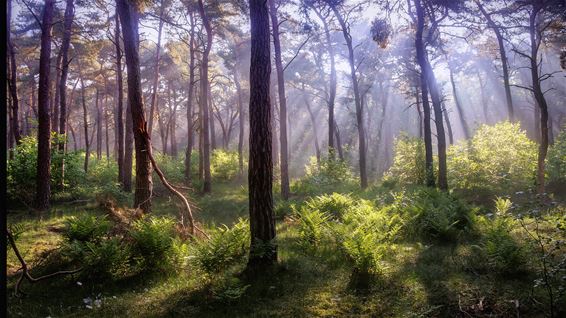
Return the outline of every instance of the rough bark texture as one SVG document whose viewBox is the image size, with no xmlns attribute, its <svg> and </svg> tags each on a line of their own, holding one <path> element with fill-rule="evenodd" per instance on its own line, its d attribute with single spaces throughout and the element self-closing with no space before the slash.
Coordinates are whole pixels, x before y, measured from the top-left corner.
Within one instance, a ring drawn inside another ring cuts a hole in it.
<svg viewBox="0 0 566 318">
<path fill-rule="evenodd" d="M 348 59 L 350 67 L 350 73 L 354 94 L 358 135 L 359 149 L 359 164 L 361 188 L 366 188 L 368 184 L 366 166 L 366 145 L 363 118 L 363 110 L 358 85 L 353 47 L 349 27 L 336 6 L 332 6 L 332 9 L 341 26 L 342 32 L 344 36 L 348 50 Z"/>
<path fill-rule="evenodd" d="M 188 93 L 187 104 L 187 147 L 185 157 L 185 181 L 188 186 L 191 182 L 191 160 L 193 145 L 194 133 L 193 124 L 193 114 L 194 76 L 195 69 L 194 40 L 194 22 L 192 13 L 189 13 L 189 17 L 191 26 L 190 32 L 189 73 Z"/>
<path fill-rule="evenodd" d="M 50 146 L 51 139 L 49 105 L 50 69 L 51 41 L 52 20 L 55 2 L 54 0 L 46 0 L 43 12 L 42 23 L 41 46 L 39 65 L 38 107 L 38 149 L 37 168 L 36 191 L 36 207 L 40 210 L 46 210 L 49 208 L 50 191 L 50 182 L 51 176 L 50 165 L 51 161 Z"/>
<path fill-rule="evenodd" d="M 19 101 L 17 91 L 17 66 L 13 44 L 11 40 L 10 24 L 11 20 L 11 0 L 8 0 L 7 7 L 7 30 L 6 34 L 8 47 L 10 76 L 9 77 L 9 86 L 11 101 L 10 116 L 11 122 L 11 132 L 17 145 L 21 142 L 21 137 L 20 130 L 18 121 L 19 105 Z"/>
<path fill-rule="evenodd" d="M 64 18 L 64 29 L 63 38 L 61 46 L 62 57 L 61 70 L 61 75 L 59 85 L 60 105 L 59 132 L 62 136 L 66 134 L 67 118 L 68 114 L 67 113 L 66 86 L 68 76 L 69 64 L 68 52 L 70 44 L 72 29 L 72 25 L 74 17 L 74 0 L 67 0 Z M 64 151 L 66 142 L 59 144 L 59 151 Z"/>
<path fill-rule="evenodd" d="M 271 154 L 271 142 L 272 136 L 270 119 L 271 115 L 270 96 L 270 74 L 271 70 L 270 49 L 269 14 L 266 0 L 250 0 L 251 42 L 250 89 L 250 101 L 249 105 L 250 127 L 249 145 L 250 145 L 248 178 L 249 188 L 249 205 L 251 240 L 251 245 L 248 269 L 260 269 L 277 262 L 277 248 L 272 241 L 276 236 L 273 209 L 273 197 L 272 192 L 273 170 Z"/>
<path fill-rule="evenodd" d="M 120 43 L 120 25 L 118 12 L 116 10 L 115 17 L 115 34 L 114 38 L 116 51 L 116 79 L 117 85 L 116 89 L 117 91 L 115 96 L 116 106 L 115 128 L 116 130 L 117 153 L 116 158 L 118 162 L 118 178 L 120 183 L 124 186 L 124 140 L 123 97 L 122 55 Z"/>
<path fill-rule="evenodd" d="M 209 86 L 208 71 L 208 66 L 209 54 L 211 49 L 213 36 L 209 19 L 204 9 L 204 5 L 202 0 L 198 0 L 199 8 L 199 12 L 206 32 L 207 38 L 206 45 L 202 56 L 201 65 L 200 92 L 200 99 L 202 110 L 202 125 L 203 147 L 202 145 L 204 181 L 203 182 L 203 192 L 207 193 L 211 192 L 211 181 L 210 158 L 210 143 L 209 120 L 208 95 Z"/>
<path fill-rule="evenodd" d="M 128 0 L 117 0 L 117 6 L 120 18 L 124 41 L 124 52 L 126 57 L 128 92 L 128 96 L 131 112 L 135 145 L 136 171 L 136 183 L 134 205 L 136 208 L 140 208 L 147 213 L 151 211 L 152 179 L 152 168 L 148 150 L 151 146 L 150 139 L 145 137 L 143 133 L 147 133 L 147 124 L 144 116 L 141 83 L 139 54 L 138 21 L 138 13 L 132 3 Z"/>
<path fill-rule="evenodd" d="M 424 14 L 419 0 L 414 0 L 415 6 L 421 10 L 417 9 L 417 21 L 415 41 L 417 63 L 418 63 L 421 69 L 420 74 L 420 89 L 422 97 L 424 127 L 425 158 L 425 170 L 426 174 L 425 182 L 428 187 L 435 187 L 435 181 L 433 165 L 433 160 L 432 141 L 430 107 L 428 93 L 428 88 L 426 75 L 424 69 L 424 62 L 426 53 L 423 41 L 424 21 Z"/>
<path fill-rule="evenodd" d="M 284 200 L 288 199 L 290 194 L 288 164 L 288 151 L 287 128 L 287 109 L 284 78 L 284 73 L 281 55 L 281 48 L 279 36 L 279 23 L 277 15 L 277 9 L 273 0 L 269 0 L 269 6 L 271 19 L 273 40 L 275 57 L 275 62 L 277 77 L 279 104 L 279 123 L 280 157 L 281 189 L 281 195 Z"/>
</svg>

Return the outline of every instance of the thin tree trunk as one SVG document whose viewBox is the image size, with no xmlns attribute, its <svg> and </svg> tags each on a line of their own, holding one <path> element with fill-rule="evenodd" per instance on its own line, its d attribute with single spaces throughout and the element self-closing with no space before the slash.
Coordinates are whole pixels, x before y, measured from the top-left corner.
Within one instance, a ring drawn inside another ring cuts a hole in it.
<svg viewBox="0 0 566 318">
<path fill-rule="evenodd" d="M 36 198 L 36 207 L 41 211 L 49 209 L 50 192 L 50 181 L 51 177 L 50 164 L 51 160 L 50 145 L 51 138 L 49 104 L 50 72 L 51 38 L 52 21 L 55 3 L 55 0 L 45 0 L 45 5 L 43 9 L 41 43 L 39 67 L 38 109 L 38 144 Z"/>
<path fill-rule="evenodd" d="M 108 94 L 105 94 L 104 103 L 103 114 L 104 112 L 105 130 L 105 136 L 106 156 L 108 163 L 110 159 L 109 134 L 109 123 L 108 102 Z"/>
<path fill-rule="evenodd" d="M 70 62 L 68 56 L 68 52 L 70 45 L 75 8 L 74 7 L 74 0 L 67 0 L 64 18 L 64 32 L 61 47 L 62 57 L 61 70 L 61 74 L 59 86 L 60 104 L 59 133 L 66 136 L 67 116 L 66 84 L 67 82 L 69 66 Z M 64 142 L 59 144 L 59 151 L 64 152 L 66 142 Z M 78 82 L 76 82 L 72 90 L 74 90 Z M 62 167 L 62 171 L 64 171 L 64 167 Z"/>
<path fill-rule="evenodd" d="M 317 165 L 321 166 L 320 165 L 321 156 L 319 143 L 318 140 L 318 134 L 316 120 L 311 108 L 309 101 L 305 97 L 305 104 L 307 108 L 313 129 L 313 133 L 315 146 L 315 152 L 317 161 Z"/>
<path fill-rule="evenodd" d="M 454 100 L 460 121 L 461 124 L 464 132 L 464 136 L 466 140 L 470 139 L 470 132 L 468 124 L 465 118 L 465 116 L 463 108 L 460 100 L 458 95 L 454 79 L 452 67 L 451 68 L 450 62 L 448 62 L 450 79 Z M 448 57 L 446 56 L 447 61 L 448 61 Z"/>
<path fill-rule="evenodd" d="M 269 5 L 271 20 L 274 49 L 279 101 L 279 126 L 280 156 L 281 194 L 283 199 L 287 200 L 290 195 L 288 161 L 287 121 L 287 108 L 284 78 L 284 73 L 281 55 L 281 48 L 279 34 L 279 23 L 277 15 L 277 10 L 274 0 L 269 0 Z"/>
<path fill-rule="evenodd" d="M 102 119 L 103 121 L 102 107 L 101 105 L 99 88 L 97 86 L 96 91 L 96 109 L 97 113 L 96 124 L 97 148 L 96 150 L 97 152 L 97 160 L 101 160 L 102 156 Z"/>
<path fill-rule="evenodd" d="M 350 66 L 350 72 L 356 108 L 356 118 L 358 134 L 359 150 L 359 158 L 360 180 L 362 189 L 366 188 L 368 184 L 366 168 L 366 149 L 365 134 L 363 120 L 363 112 L 358 85 L 353 47 L 349 28 L 335 5 L 331 7 L 341 26 L 342 31 L 348 48 L 348 58 Z"/>
<path fill-rule="evenodd" d="M 18 120 L 19 106 L 19 101 L 17 91 L 17 66 L 13 44 L 11 40 L 11 30 L 10 26 L 11 20 L 11 0 L 8 0 L 7 7 L 7 27 L 6 32 L 8 48 L 9 58 L 9 65 L 10 71 L 9 82 L 9 86 L 11 101 L 10 113 L 11 123 L 11 131 L 13 135 L 15 141 L 18 146 L 21 140 L 21 136 L 20 131 Z"/>
<path fill-rule="evenodd" d="M 177 149 L 176 130 L 176 122 L 177 100 L 176 91 L 177 90 L 173 89 L 173 108 L 172 113 L 169 120 L 170 136 L 170 141 L 171 145 L 170 147 L 171 155 L 175 158 L 177 158 L 178 153 Z"/>
<path fill-rule="evenodd" d="M 128 85 L 128 98 L 131 111 L 135 144 L 136 172 L 136 181 L 134 205 L 136 208 L 140 208 L 146 213 L 151 212 L 152 178 L 152 170 L 151 161 L 149 157 L 149 150 L 151 146 L 149 138 L 145 138 L 144 133 L 148 134 L 144 113 L 141 86 L 139 51 L 138 13 L 136 8 L 127 0 L 117 0 L 117 5 L 121 23 L 124 41 L 124 49 L 128 75 L 127 79 Z"/>
<path fill-rule="evenodd" d="M 207 40 L 202 57 L 201 66 L 202 71 L 201 72 L 200 84 L 201 90 L 200 94 L 202 109 L 202 125 L 203 147 L 202 145 L 203 153 L 203 169 L 204 175 L 203 188 L 203 192 L 207 193 L 211 192 L 210 150 L 209 121 L 208 94 L 209 87 L 208 70 L 208 66 L 209 54 L 211 49 L 213 37 L 212 30 L 209 19 L 204 10 L 204 5 L 202 0 L 198 0 L 199 11 L 207 36 Z"/>
<path fill-rule="evenodd" d="M 122 51 L 120 45 L 120 26 L 119 15 L 116 8 L 115 17 L 115 33 L 114 37 L 116 53 L 116 93 L 115 97 L 116 105 L 115 127 L 117 136 L 116 141 L 118 145 L 117 150 L 118 172 L 118 180 L 124 187 L 125 183 L 125 153 L 124 140 L 123 97 L 123 86 L 122 63 Z M 131 166 L 130 168 L 130 175 L 131 173 Z"/>
<path fill-rule="evenodd" d="M 81 94 L 83 113 L 84 139 L 85 137 L 85 152 L 84 169 L 85 173 L 88 172 L 89 161 L 90 153 L 90 146 L 88 130 L 88 112 L 86 104 L 86 99 L 85 94 L 86 86 L 85 88 L 82 72 L 80 66 L 81 65 L 79 62 L 79 69 L 81 85 Z"/>
<path fill-rule="evenodd" d="M 266 0 L 250 0 L 251 42 L 250 91 L 249 115 L 250 119 L 250 144 L 248 180 L 249 188 L 249 206 L 251 241 L 250 253 L 247 266 L 250 272 L 255 272 L 271 265 L 277 261 L 277 246 L 272 242 L 276 235 L 275 223 L 273 213 L 273 196 L 272 192 L 273 168 L 271 154 L 271 132 L 270 79 L 271 68 L 270 51 L 269 13 Z"/>
<path fill-rule="evenodd" d="M 191 171 L 191 158 L 192 154 L 194 133 L 193 126 L 193 104 L 194 82 L 195 63 L 194 48 L 194 26 L 193 15 L 190 11 L 189 16 L 191 27 L 190 32 L 189 55 L 189 73 L 190 71 L 188 87 L 187 110 L 187 147 L 185 155 L 185 184 L 190 185 L 192 180 Z"/>
<path fill-rule="evenodd" d="M 151 138 L 153 127 L 153 121 L 155 114 L 157 106 L 157 96 L 159 76 L 159 65 L 160 59 L 161 43 L 162 31 L 164 22 L 163 17 L 165 6 L 165 1 L 161 0 L 159 19 L 158 36 L 156 50 L 156 55 L 155 59 L 154 68 L 153 89 L 151 99 L 151 108 L 150 108 L 148 129 L 149 135 Z"/>
<path fill-rule="evenodd" d="M 60 49 L 56 60 L 56 67 L 55 71 L 56 77 L 54 84 L 54 89 L 53 89 L 55 93 L 53 106 L 51 117 L 51 128 L 53 132 L 59 132 L 58 123 L 59 125 L 59 114 L 60 94 L 60 90 L 58 89 L 60 82 L 61 75 L 62 57 L 63 54 L 62 49 Z"/>
<path fill-rule="evenodd" d="M 239 168 L 240 176 L 243 176 L 243 154 L 244 132 L 244 114 L 241 88 L 239 76 L 238 77 L 239 72 L 238 68 L 239 64 L 236 62 L 234 69 L 234 80 L 236 84 L 238 108 L 239 124 L 238 147 L 238 156 Z"/>
<path fill-rule="evenodd" d="M 446 123 L 447 131 L 449 139 L 449 143 L 452 145 L 454 142 L 453 132 L 451 124 L 449 117 L 448 110 L 447 110 L 444 105 L 444 111 L 443 109 L 444 114 L 444 118 Z"/>
</svg>

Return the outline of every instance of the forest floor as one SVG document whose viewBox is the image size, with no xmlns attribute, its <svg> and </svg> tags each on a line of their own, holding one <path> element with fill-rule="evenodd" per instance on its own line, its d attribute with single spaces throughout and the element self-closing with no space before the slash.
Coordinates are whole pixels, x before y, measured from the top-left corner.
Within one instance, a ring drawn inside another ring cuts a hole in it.
<svg viewBox="0 0 566 318">
<path fill-rule="evenodd" d="M 366 288 L 359 288 L 351 285 L 352 270 L 335 250 L 325 250 L 315 255 L 304 252 L 296 246 L 295 241 L 299 233 L 291 218 L 277 220 L 279 263 L 272 274 L 244 282 L 249 285 L 240 298 L 217 297 L 215 283 L 201 277 L 189 268 L 164 274 L 140 275 L 115 281 L 89 281 L 71 276 L 57 278 L 32 284 L 24 281 L 22 288 L 26 295 L 18 298 L 13 295 L 19 264 L 13 252 L 8 251 L 8 314 L 12 317 L 282 317 L 310 317 L 314 316 L 337 317 L 349 316 L 376 317 L 510 317 L 519 314 L 525 317 L 544 317 L 544 312 L 533 298 L 533 273 L 504 278 L 488 273 L 480 274 L 464 269 L 460 256 L 477 242 L 467 242 L 455 244 L 427 244 L 419 242 L 401 242 L 393 246 L 396 252 L 385 260 L 387 264 L 383 273 Z M 55 204 L 49 213 L 39 218 L 24 211 L 10 211 L 7 224 L 25 229 L 17 241 L 20 250 L 32 268 L 41 266 L 47 253 L 57 248 L 62 238 L 60 233 L 67 218 L 84 213 L 103 215 L 103 210 L 93 201 Z M 230 225 L 240 217 L 247 216 L 247 191 L 244 186 L 234 183 L 216 183 L 213 194 L 194 198 L 200 209 L 195 215 L 205 229 L 224 224 Z M 154 199 L 154 214 L 176 216 L 177 211 L 171 197 L 163 196 Z M 244 269 L 242 265 L 224 274 L 229 279 L 236 277 Z M 368 197 L 371 193 L 355 194 Z"/>
</svg>

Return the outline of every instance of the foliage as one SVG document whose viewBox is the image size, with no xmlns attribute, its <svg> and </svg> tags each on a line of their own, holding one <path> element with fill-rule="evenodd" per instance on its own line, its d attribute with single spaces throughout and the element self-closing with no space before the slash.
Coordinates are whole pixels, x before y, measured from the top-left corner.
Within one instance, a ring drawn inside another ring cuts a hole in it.
<svg viewBox="0 0 566 318">
<path fill-rule="evenodd" d="M 361 202 L 357 201 L 348 194 L 341 194 L 335 192 L 331 194 L 321 195 L 310 199 L 305 202 L 306 208 L 310 210 L 318 210 L 323 213 L 328 215 L 329 217 L 338 218 L 350 208 Z"/>
<path fill-rule="evenodd" d="M 13 159 L 8 160 L 7 165 L 7 194 L 9 199 L 14 200 L 22 199 L 27 202 L 31 202 L 35 195 L 37 163 L 37 138 L 34 136 L 23 136 L 21 142 L 13 151 Z M 51 145 L 52 149 L 51 154 L 51 188 L 53 194 L 73 188 L 84 181 L 85 174 L 82 168 L 82 161 L 81 154 L 77 152 L 71 152 L 64 154 L 55 150 L 59 142 L 63 141 L 65 137 L 52 132 Z M 64 159 L 65 165 L 65 172 L 64 181 L 61 171 L 62 162 Z M 63 183 L 63 188 L 59 187 Z"/>
<path fill-rule="evenodd" d="M 236 301 L 242 297 L 246 291 L 251 285 L 247 284 L 243 284 L 238 278 L 230 277 L 224 277 L 224 279 L 219 280 L 218 284 L 214 285 L 212 289 L 213 297 L 223 303 L 229 304 Z"/>
<path fill-rule="evenodd" d="M 318 209 L 313 209 L 307 206 L 304 206 L 296 212 L 298 217 L 299 239 L 298 244 L 304 249 L 308 249 L 312 247 L 317 247 L 320 243 L 322 239 L 325 224 L 329 219 L 329 215 L 325 212 L 323 212 Z"/>
<path fill-rule="evenodd" d="M 471 232 L 474 228 L 474 214 L 475 210 L 466 205 L 464 202 L 445 192 L 429 188 L 419 188 L 409 196 L 400 196 L 396 206 L 400 207 L 401 211 L 401 216 L 407 221 L 406 230 L 408 236 L 416 236 L 426 240 L 432 240 L 440 242 L 455 242 L 460 236 L 466 232 Z"/>
<path fill-rule="evenodd" d="M 194 250 L 193 263 L 202 271 L 209 275 L 215 275 L 224 271 L 233 265 L 244 260 L 249 248 L 250 239 L 249 236 L 249 221 L 240 218 L 236 224 L 230 228 L 225 225 L 216 229 L 212 234 L 209 240 L 199 242 L 195 245 Z"/>
<path fill-rule="evenodd" d="M 167 258 L 172 249 L 174 232 L 174 220 L 164 217 L 154 217 L 150 216 L 133 222 L 132 227 L 129 232 L 129 234 L 133 240 L 133 251 L 140 261 L 143 268 L 148 269 L 157 266 L 161 266 L 168 265 Z"/>
<path fill-rule="evenodd" d="M 566 184 L 566 129 L 562 129 L 558 136 L 556 138 L 554 144 L 550 148 L 548 152 L 547 163 L 547 170 L 546 170 L 549 180 L 549 181 L 564 184 Z"/>
<path fill-rule="evenodd" d="M 305 168 L 306 173 L 304 177 L 294 183 L 292 191 L 306 194 L 325 193 L 333 192 L 339 187 L 346 191 L 349 189 L 356 189 L 358 184 L 349 167 L 345 161 L 329 158 L 321 158 L 319 166 L 314 156 L 310 158 L 309 164 Z"/>
<path fill-rule="evenodd" d="M 529 139 L 518 123 L 502 122 L 493 125 L 483 125 L 479 127 L 472 139 L 468 142 L 463 141 L 449 148 L 447 161 L 449 181 L 451 188 L 473 191 L 487 190 L 493 193 L 508 193 L 517 189 L 525 189 L 533 184 L 536 167 L 537 152 L 535 143 Z"/>
<path fill-rule="evenodd" d="M 411 137 L 406 134 L 402 134 L 395 139 L 393 164 L 386 173 L 384 177 L 384 182 L 406 184 L 420 185 L 424 184 L 426 175 L 425 172 L 425 152 L 424 143 L 422 139 L 415 137 Z"/>
<path fill-rule="evenodd" d="M 78 217 L 72 217 L 67 220 L 65 229 L 63 232 L 63 237 L 69 242 L 77 241 L 86 243 L 87 242 L 95 242 L 100 241 L 110 228 L 110 222 L 103 217 L 98 217 L 86 214 Z"/>
<path fill-rule="evenodd" d="M 105 276 L 116 277 L 120 275 L 123 271 L 127 270 L 128 262 L 130 255 L 130 249 L 128 245 L 122 243 L 119 238 L 114 237 L 97 242 L 89 242 L 85 243 L 86 250 L 84 253 L 84 267 L 87 273 L 91 276 L 105 278 Z"/>
<path fill-rule="evenodd" d="M 211 162 L 211 173 L 214 178 L 220 180 L 231 180 L 238 175 L 239 171 L 239 167 L 238 154 L 236 151 L 228 151 L 221 149 L 216 149 L 212 151 Z"/>
</svg>

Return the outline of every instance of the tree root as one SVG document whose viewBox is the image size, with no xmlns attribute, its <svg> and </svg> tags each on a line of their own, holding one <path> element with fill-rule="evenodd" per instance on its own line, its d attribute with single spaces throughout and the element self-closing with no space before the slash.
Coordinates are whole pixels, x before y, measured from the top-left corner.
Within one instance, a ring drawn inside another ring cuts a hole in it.
<svg viewBox="0 0 566 318">
<path fill-rule="evenodd" d="M 29 269 L 27 264 L 21 255 L 15 243 L 14 239 L 10 230 L 7 230 L 7 238 L 15 253 L 22 266 L 21 269 L 22 273 L 17 282 L 15 286 L 14 295 L 18 296 L 21 294 L 25 294 L 19 289 L 25 277 L 30 283 L 35 283 L 46 279 L 51 278 L 62 275 L 74 274 L 82 270 L 82 267 L 74 270 L 63 271 L 59 271 L 49 274 L 45 275 L 35 278 L 29 273 Z"/>
</svg>

